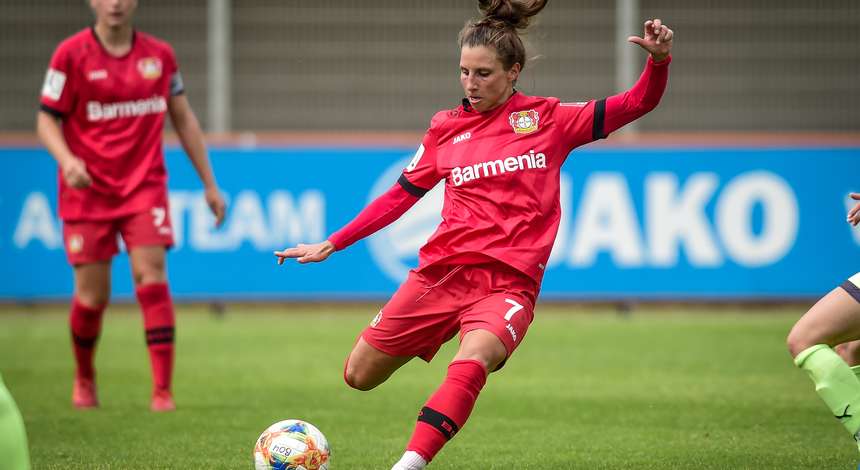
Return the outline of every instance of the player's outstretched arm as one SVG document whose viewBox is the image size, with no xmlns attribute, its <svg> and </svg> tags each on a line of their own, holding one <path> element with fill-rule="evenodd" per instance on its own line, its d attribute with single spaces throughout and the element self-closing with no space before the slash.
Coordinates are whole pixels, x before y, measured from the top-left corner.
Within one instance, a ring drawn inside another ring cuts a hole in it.
<svg viewBox="0 0 860 470">
<path fill-rule="evenodd" d="M 673 31 L 664 25 L 659 18 L 644 22 L 644 37 L 630 36 L 627 40 L 641 47 L 651 55 L 641 75 L 632 88 L 624 92 L 608 97 L 605 102 L 605 116 L 603 134 L 605 136 L 645 115 L 658 105 L 666 88 L 668 80 L 668 66 L 671 61 L 670 54 L 673 42 Z"/>
<path fill-rule="evenodd" d="M 847 214 L 847 222 L 853 226 L 857 226 L 860 221 L 860 203 L 858 202 Z M 860 200 L 860 193 L 851 193 L 850 196 L 851 199 L 858 201 Z"/>
<path fill-rule="evenodd" d="M 216 227 L 222 225 L 226 212 L 226 204 L 217 185 L 206 150 L 203 133 L 196 117 L 185 95 L 170 96 L 168 108 L 171 120 L 184 149 L 204 185 L 204 195 L 207 203 L 216 220 Z"/>
<path fill-rule="evenodd" d="M 390 189 L 377 198 L 366 207 L 348 224 L 330 236 L 328 240 L 317 244 L 307 245 L 300 243 L 297 247 L 274 252 L 278 259 L 278 264 L 282 264 L 286 258 L 295 258 L 299 263 L 318 262 L 325 260 L 332 252 L 344 249 L 359 240 L 366 237 L 387 226 L 396 220 L 417 202 L 420 198 L 405 191 L 399 183 L 395 183 Z"/>
<path fill-rule="evenodd" d="M 278 259 L 277 261 L 279 265 L 283 264 L 286 259 L 291 258 L 296 259 L 299 263 L 320 262 L 328 258 L 335 250 L 334 244 L 327 240 L 326 241 L 314 244 L 299 244 L 295 247 L 273 252 Z"/>
</svg>

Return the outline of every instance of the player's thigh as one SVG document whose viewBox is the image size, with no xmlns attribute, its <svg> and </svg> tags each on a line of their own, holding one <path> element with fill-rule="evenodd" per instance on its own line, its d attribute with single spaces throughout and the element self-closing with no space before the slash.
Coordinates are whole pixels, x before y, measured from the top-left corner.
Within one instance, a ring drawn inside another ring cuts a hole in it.
<svg viewBox="0 0 860 470">
<path fill-rule="evenodd" d="M 813 305 L 809 310 L 794 326 L 788 336 L 788 344 L 790 352 L 795 356 L 806 348 L 819 344 L 834 345 L 860 339 L 860 302 L 842 287 L 837 287 L 830 292 Z"/>
<path fill-rule="evenodd" d="M 166 249 L 174 244 L 172 224 L 166 202 L 147 209 L 125 217 L 119 223 L 119 229 L 131 257 L 133 279 L 136 285 L 147 284 L 155 282 L 164 282 L 166 278 L 165 257 Z"/>
<path fill-rule="evenodd" d="M 355 388 L 362 390 L 369 390 L 384 382 L 398 369 L 411 360 L 415 356 L 393 356 L 377 349 L 368 343 L 363 337 L 359 337 L 347 360 L 345 367 L 344 376 L 347 383 Z"/>
</svg>

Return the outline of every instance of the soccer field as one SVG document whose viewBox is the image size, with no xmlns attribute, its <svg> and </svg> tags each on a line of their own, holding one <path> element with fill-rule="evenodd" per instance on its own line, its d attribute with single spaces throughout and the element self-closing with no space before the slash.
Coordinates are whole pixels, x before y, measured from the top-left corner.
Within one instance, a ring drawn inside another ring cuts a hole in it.
<svg viewBox="0 0 860 470">
<path fill-rule="evenodd" d="M 506 368 L 490 377 L 468 424 L 431 464 L 432 469 L 825 469 L 856 468 L 858 454 L 851 438 L 827 411 L 804 372 L 794 368 L 784 345 L 784 337 L 803 306 L 772 309 L 643 308 L 623 317 L 611 311 L 540 305 L 527 337 Z M 274 421 L 297 417 L 314 423 L 326 434 L 333 449 L 332 469 L 387 469 L 400 455 L 412 429 L 418 409 L 442 379 L 456 344 L 448 343 L 430 365 L 414 360 L 373 392 L 357 392 L 342 383 L 342 363 L 357 334 L 376 312 L 372 307 L 306 306 L 228 307 L 224 315 L 213 315 L 203 308 L 179 306 L 177 324 L 176 413 L 156 414 L 149 412 L 150 376 L 140 317 L 134 307 L 115 307 L 108 311 L 97 360 L 101 409 L 77 412 L 70 404 L 72 361 L 64 307 L 24 310 L 7 306 L 0 311 L 0 369 L 26 420 L 34 469 L 252 469 L 252 448 L 259 433 Z"/>
</svg>

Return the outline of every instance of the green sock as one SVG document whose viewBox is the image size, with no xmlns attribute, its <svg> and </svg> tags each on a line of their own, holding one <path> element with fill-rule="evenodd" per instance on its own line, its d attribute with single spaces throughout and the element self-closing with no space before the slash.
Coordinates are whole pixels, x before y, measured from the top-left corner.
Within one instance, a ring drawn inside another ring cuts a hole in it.
<svg viewBox="0 0 860 470">
<path fill-rule="evenodd" d="M 0 375 L 0 461 L 3 469 L 16 470 L 30 470 L 29 454 L 25 429 L 21 415 L 11 395 L 6 388 Z"/>
<path fill-rule="evenodd" d="M 827 345 L 819 344 L 802 351 L 795 359 L 795 364 L 807 372 L 815 385 L 815 390 L 832 412 L 853 436 L 860 428 L 860 381 L 851 368 Z"/>
<path fill-rule="evenodd" d="M 860 365 L 854 365 L 856 366 L 851 366 L 851 369 L 858 378 L 859 380 L 860 378 Z"/>
</svg>

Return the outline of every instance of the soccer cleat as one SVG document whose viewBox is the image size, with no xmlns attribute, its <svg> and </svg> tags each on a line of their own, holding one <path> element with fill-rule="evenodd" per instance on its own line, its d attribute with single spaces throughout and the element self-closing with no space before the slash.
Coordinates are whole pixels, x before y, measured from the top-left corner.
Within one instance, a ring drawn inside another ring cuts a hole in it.
<svg viewBox="0 0 860 470">
<path fill-rule="evenodd" d="M 176 407 L 170 391 L 166 389 L 155 389 L 153 393 L 150 407 L 153 412 L 165 412 L 174 411 Z"/>
<path fill-rule="evenodd" d="M 99 407 L 94 380 L 90 379 L 76 377 L 73 384 L 73 391 L 72 400 L 74 408 L 82 409 Z"/>
<path fill-rule="evenodd" d="M 427 463 L 421 455 L 413 451 L 406 451 L 400 460 L 393 466 L 391 470 L 423 470 L 427 465 Z"/>
</svg>

